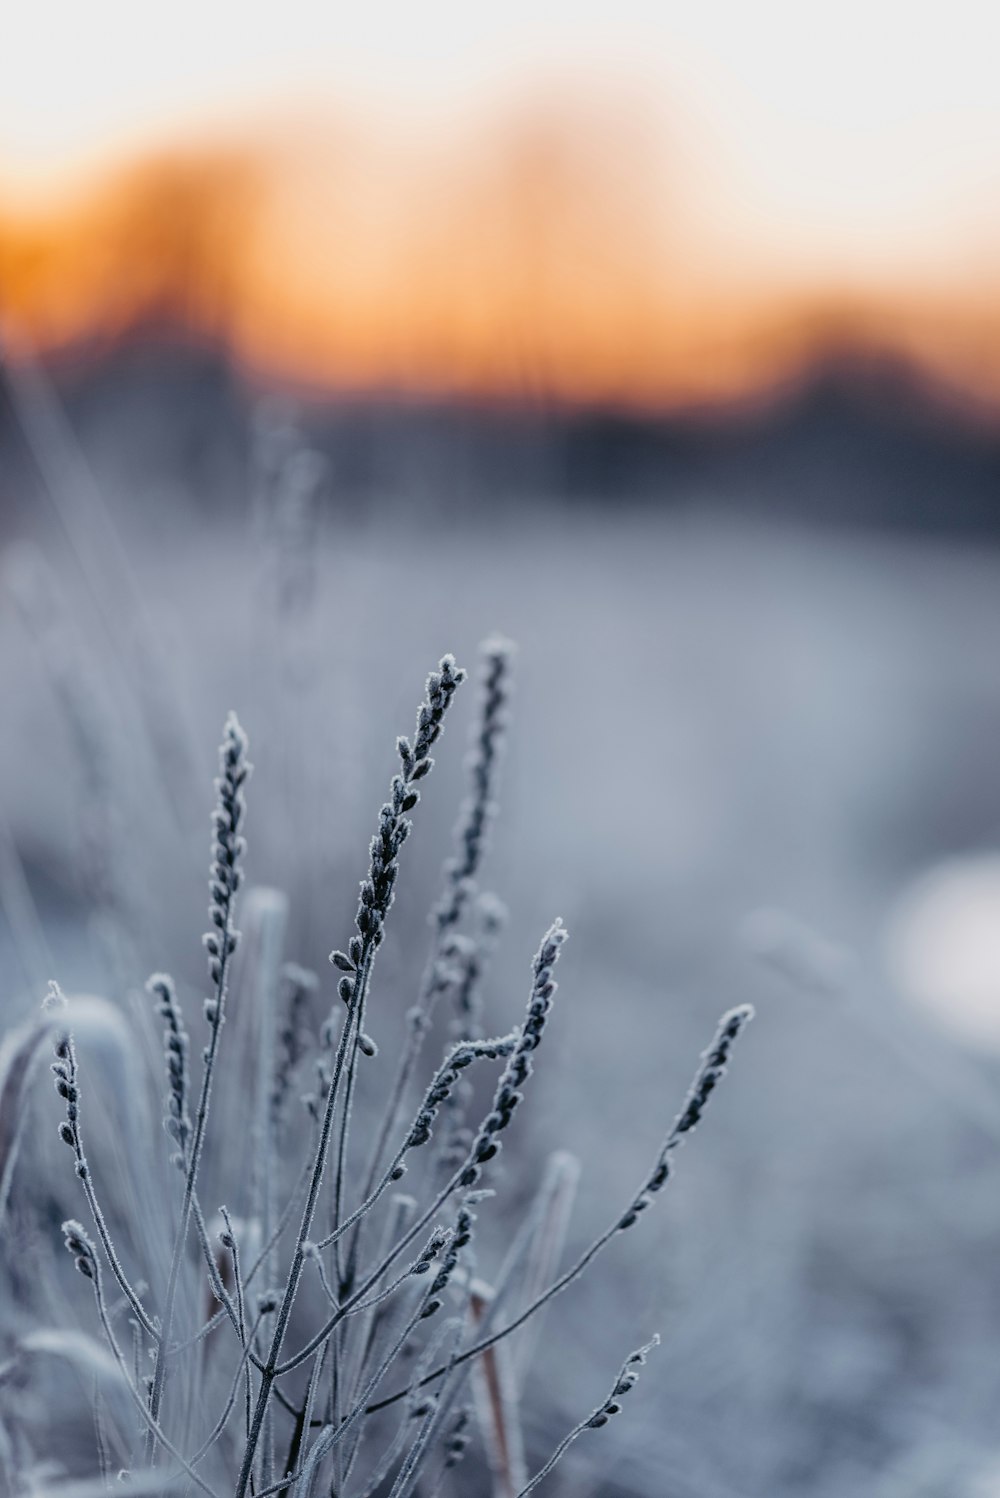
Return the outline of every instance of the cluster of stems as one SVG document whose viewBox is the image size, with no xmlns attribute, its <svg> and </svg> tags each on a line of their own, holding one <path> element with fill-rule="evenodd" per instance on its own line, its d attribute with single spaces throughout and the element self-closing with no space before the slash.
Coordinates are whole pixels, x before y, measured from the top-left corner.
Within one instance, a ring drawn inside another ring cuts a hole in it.
<svg viewBox="0 0 1000 1498">
<path fill-rule="evenodd" d="M 473 894 L 494 809 L 495 773 L 505 728 L 510 646 L 497 640 L 484 646 L 480 711 L 470 757 L 470 786 L 435 914 L 432 953 L 368 1167 L 352 1208 L 347 1207 L 349 1138 L 359 1058 L 375 1054 L 366 1026 L 373 970 L 398 881 L 400 856 L 448 709 L 464 675 L 448 655 L 430 675 L 413 736 L 397 740 L 399 767 L 379 816 L 350 939 L 332 954 L 341 1023 L 324 1026 L 318 1091 L 309 1099 L 309 1146 L 269 1237 L 251 1259 L 242 1222 L 221 1207 L 223 1258 L 210 1241 L 197 1191 L 235 948 L 236 899 L 243 877 L 247 739 L 234 716 L 226 720 L 214 811 L 207 952 L 210 989 L 203 1009 L 209 1033 L 196 1100 L 190 1074 L 190 1042 L 171 978 L 157 973 L 147 984 L 164 1025 L 167 1127 L 184 1180 L 165 1289 L 154 1315 L 124 1270 L 96 1192 L 81 1135 L 79 1066 L 69 1025 L 59 1029 L 53 1072 L 65 1109 L 59 1135 L 70 1148 L 97 1233 L 96 1244 L 74 1219 L 64 1223 L 65 1243 L 79 1271 L 93 1283 L 102 1327 L 140 1413 L 148 1465 L 170 1468 L 211 1498 L 219 1498 L 199 1469 L 224 1440 L 234 1409 L 244 1411 L 225 1498 L 306 1495 L 323 1469 L 337 1494 L 346 1493 L 373 1416 L 403 1401 L 403 1417 L 392 1440 L 374 1458 L 357 1498 L 374 1498 L 391 1481 L 387 1498 L 411 1498 L 435 1449 L 439 1466 L 432 1494 L 464 1456 L 472 1435 L 467 1379 L 475 1363 L 495 1374 L 494 1350 L 575 1281 L 616 1234 L 635 1224 L 669 1180 L 675 1151 L 697 1126 L 752 1012 L 745 1006 L 726 1013 L 650 1170 L 606 1230 L 565 1270 L 548 1269 L 518 1298 L 516 1273 L 484 1297 L 473 1263 L 474 1207 L 493 1192 L 482 1190 L 534 1070 L 535 1053 L 547 1032 L 557 985 L 553 974 L 568 932 L 559 920 L 548 929 L 533 960 L 526 1013 L 514 1031 L 495 1039 L 479 1038 L 482 962 L 503 921 L 497 901 Z M 168 1421 L 167 1378 L 180 1378 L 185 1347 L 198 1347 L 226 1321 L 237 1337 L 236 1363 L 222 1405 L 197 1449 L 185 1452 Z M 309 1046 L 307 1012 L 317 984 L 313 975 L 289 964 L 283 970 L 284 1013 L 275 1023 L 276 1061 L 267 1078 L 267 1147 L 272 1170 L 292 1126 L 283 1127 L 298 1068 Z M 457 1042 L 447 1050 L 408 1122 L 403 1121 L 408 1085 L 437 994 L 450 988 L 455 996 Z M 188 1344 L 174 1341 L 174 1322 L 193 1222 L 211 1292 L 219 1306 Z M 627 1359 L 604 1401 L 566 1437 L 518 1496 L 533 1492 L 579 1435 L 608 1423 L 635 1382 L 652 1342 Z M 102 1289 L 106 1264 L 152 1357 L 152 1373 L 142 1380 L 123 1356 Z M 478 1126 L 462 1136 L 457 1123 L 474 1094 L 466 1073 L 483 1062 L 503 1062 L 490 1106 Z M 288 1347 L 309 1281 L 325 1311 L 294 1351 Z M 427 1200 L 392 1193 L 416 1151 L 430 1159 L 423 1178 Z M 363 1256 L 361 1233 L 383 1210 L 379 1246 Z M 285 1257 L 276 1286 L 253 1287 L 262 1265 L 270 1274 Z M 405 1364 L 411 1371 L 402 1386 L 386 1395 L 383 1382 Z M 329 1211 L 329 1232 L 313 1237 L 321 1204 Z M 445 1148 L 424 1151 L 445 1118 Z M 283 1257 L 279 1242 L 297 1220 L 291 1248 Z M 473 911 L 479 925 L 472 936 L 459 929 Z"/>
</svg>

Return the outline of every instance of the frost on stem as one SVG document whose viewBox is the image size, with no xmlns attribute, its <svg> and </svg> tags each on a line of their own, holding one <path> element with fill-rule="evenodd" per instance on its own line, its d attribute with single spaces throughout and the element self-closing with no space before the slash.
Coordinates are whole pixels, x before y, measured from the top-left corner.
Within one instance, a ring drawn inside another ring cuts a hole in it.
<svg viewBox="0 0 1000 1498">
<path fill-rule="evenodd" d="M 638 1215 L 649 1207 L 655 1194 L 663 1188 L 671 1174 L 673 1154 L 687 1135 L 696 1128 L 711 1094 L 725 1075 L 733 1045 L 754 1014 L 752 1006 L 743 1004 L 723 1015 L 712 1043 L 702 1056 L 702 1063 L 689 1090 L 686 1100 L 663 1144 L 652 1173 L 618 1224 L 619 1231 L 629 1228 L 636 1222 Z"/>
<path fill-rule="evenodd" d="M 79 1136 L 78 1116 L 78 1086 L 76 1053 L 71 1035 L 66 1032 L 58 1036 L 55 1043 L 55 1060 L 51 1066 L 55 1081 L 56 1092 L 66 1103 L 66 1119 L 61 1122 L 58 1130 L 60 1139 L 73 1150 L 76 1158 L 76 1174 L 84 1180 L 88 1173 Z"/>
<path fill-rule="evenodd" d="M 465 674 L 450 654 L 443 657 L 437 670 L 428 675 L 425 700 L 420 706 L 413 740 L 401 735 L 396 741 L 401 770 L 392 780 L 389 800 L 380 809 L 378 830 L 370 845 L 370 865 L 367 877 L 362 881 L 356 918 L 357 936 L 351 939 L 348 952 L 334 951 L 329 958 L 346 976 L 339 981 L 339 995 L 350 1008 L 354 1000 L 357 971 L 366 950 L 373 951 L 383 940 L 385 918 L 393 902 L 399 853 L 413 826 L 406 815 L 419 801 L 418 782 L 430 772 L 434 762 L 429 752 L 440 735 L 447 709 Z"/>
<path fill-rule="evenodd" d="M 209 881 L 211 929 L 204 938 L 212 990 L 203 1007 L 212 1033 L 203 1052 L 204 1068 L 185 1170 L 184 1193 L 171 1256 L 149 1402 L 150 1430 L 156 1425 L 163 1393 L 166 1365 L 164 1349 L 169 1343 L 178 1285 L 202 1155 L 227 992 L 229 961 L 238 939 L 232 924 L 236 896 L 242 882 L 240 863 L 246 847 L 240 831 L 245 813 L 244 786 L 252 768 L 247 758 L 248 740 L 234 712 L 228 713 L 219 752 L 220 773 L 215 782 L 217 801 L 212 814 L 212 856 Z"/>
<path fill-rule="evenodd" d="M 649 1352 L 659 1344 L 661 1338 L 656 1333 L 651 1341 L 631 1354 L 620 1370 L 616 1381 L 608 1397 L 586 1422 L 586 1429 L 599 1429 L 611 1418 L 621 1412 L 620 1399 L 633 1389 L 639 1377 L 639 1367 L 644 1365 Z"/>
<path fill-rule="evenodd" d="M 600 1429 L 621 1411 L 621 1399 L 631 1392 L 638 1380 L 640 1367 L 645 1364 L 649 1352 L 659 1344 L 660 1338 L 656 1334 L 647 1344 L 632 1353 L 620 1369 L 610 1393 L 601 1405 L 569 1432 L 543 1467 L 518 1494 L 516 1498 L 526 1498 L 551 1472 L 574 1441 L 587 1430 Z"/>
<path fill-rule="evenodd" d="M 507 705 L 510 693 L 510 671 L 515 645 L 500 637 L 493 637 L 482 644 L 479 676 L 481 689 L 480 707 L 466 761 L 469 789 L 455 830 L 456 854 L 445 866 L 445 890 L 433 916 L 441 935 L 459 922 L 485 853 L 490 825 L 496 814 L 495 781 L 507 727 Z"/>
<path fill-rule="evenodd" d="M 84 1152 L 80 1126 L 78 1065 L 74 1040 L 68 1029 L 57 1033 L 54 1048 L 55 1059 L 51 1067 L 57 1093 L 65 1102 L 66 1116 L 58 1128 L 59 1137 L 73 1152 L 76 1176 L 80 1181 L 101 1243 L 113 1274 L 143 1330 L 150 1335 L 156 1336 L 154 1325 L 142 1305 L 137 1292 L 126 1275 L 119 1259 L 106 1221 L 95 1191 L 90 1169 Z M 52 983 L 47 1007 L 62 1008 L 66 1004 L 57 985 Z"/>
<path fill-rule="evenodd" d="M 433 1079 L 405 1143 L 406 1150 L 417 1148 L 426 1143 L 432 1136 L 433 1126 L 440 1108 L 448 1100 L 462 1073 L 477 1059 L 493 1060 L 510 1056 L 518 1042 L 517 1033 L 493 1040 L 463 1043 L 454 1047 Z"/>
<path fill-rule="evenodd" d="M 94 1280 L 97 1276 L 96 1253 L 94 1245 L 85 1232 L 81 1224 L 73 1218 L 62 1223 L 65 1245 L 69 1253 L 74 1257 L 75 1265 L 79 1272 L 89 1279 Z"/>
<path fill-rule="evenodd" d="M 420 1319 L 427 1319 L 441 1308 L 443 1295 L 457 1266 L 461 1251 L 471 1240 L 475 1216 L 467 1200 L 460 1207 L 455 1220 L 455 1226 L 445 1246 L 438 1271 L 428 1290 L 425 1302 L 420 1312 Z"/>
<path fill-rule="evenodd" d="M 509 1126 L 515 1109 L 522 1097 L 521 1088 L 532 1073 L 532 1053 L 539 1045 L 557 986 L 552 975 L 562 945 L 569 933 L 558 919 L 546 934 L 533 963 L 533 981 L 526 1019 L 512 1054 L 501 1076 L 491 1109 L 475 1138 L 459 1183 L 464 1189 L 475 1185 L 481 1174 L 482 1166 L 499 1152 L 502 1143 L 497 1136 Z"/>
<path fill-rule="evenodd" d="M 209 913 L 211 928 L 202 939 L 208 955 L 209 976 L 215 992 L 205 1003 L 206 1018 L 214 1030 L 221 1020 L 221 993 L 229 958 L 237 946 L 238 934 L 232 927 L 234 901 L 242 881 L 240 862 L 246 846 L 240 831 L 246 808 L 243 788 L 252 768 L 247 759 L 248 740 L 234 713 L 229 713 L 219 754 L 220 774 L 215 783 L 218 804 L 212 814 L 213 838 L 209 885 L 210 894 Z"/>
<path fill-rule="evenodd" d="M 172 1160 L 179 1168 L 184 1169 L 191 1130 L 191 1121 L 189 1111 L 189 1041 L 172 979 L 166 973 L 155 973 L 147 980 L 146 989 L 157 1002 L 157 1012 L 165 1020 L 164 1045 L 167 1079 L 165 1129 L 179 1146 Z"/>
</svg>

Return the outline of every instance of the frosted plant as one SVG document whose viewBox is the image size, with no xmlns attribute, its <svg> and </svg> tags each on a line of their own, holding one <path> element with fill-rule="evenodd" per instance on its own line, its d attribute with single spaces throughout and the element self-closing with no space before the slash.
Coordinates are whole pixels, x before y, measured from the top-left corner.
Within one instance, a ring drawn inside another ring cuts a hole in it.
<svg viewBox="0 0 1000 1498">
<path fill-rule="evenodd" d="M 575 1440 L 617 1415 L 655 1338 L 623 1364 L 608 1393 L 529 1480 L 517 1410 L 533 1344 L 524 1332 L 617 1235 L 635 1226 L 671 1178 L 676 1151 L 699 1123 L 752 1011 L 743 1006 L 726 1014 L 650 1167 L 598 1237 L 565 1269 L 559 1264 L 579 1167 L 572 1155 L 556 1154 L 491 1286 L 478 1273 L 477 1241 L 500 1179 L 496 1163 L 537 1067 L 557 992 L 556 971 L 568 934 L 560 919 L 550 924 L 533 959 L 525 1013 L 507 1035 L 484 1036 L 479 984 L 504 920 L 499 901 L 476 888 L 494 813 L 512 650 L 496 639 L 484 645 L 479 709 L 467 764 L 469 787 L 431 920 L 431 947 L 379 1122 L 357 1106 L 358 1077 L 378 1056 L 368 1017 L 380 1011 L 372 986 L 412 821 L 440 734 L 465 674 L 448 655 L 430 675 L 413 734 L 396 741 L 398 767 L 379 815 L 350 936 L 330 957 L 336 975 L 329 1018 L 318 1028 L 310 1022 L 319 980 L 293 962 L 275 966 L 268 1046 L 228 1050 L 224 1035 L 238 934 L 237 907 L 243 881 L 248 742 L 234 714 L 226 721 L 212 820 L 205 1045 L 196 1059 L 177 986 L 160 972 L 146 986 L 162 1030 L 167 1083 L 161 1108 L 170 1149 L 156 1151 L 151 1133 L 145 1194 L 159 1197 L 148 1223 L 122 1246 L 128 1192 L 84 1152 L 89 1086 L 74 1040 L 74 1004 L 55 994 L 42 1033 L 55 1036 L 53 1075 L 63 1108 L 58 1134 L 69 1150 L 96 1236 L 73 1217 L 62 1228 L 74 1267 L 92 1284 L 98 1323 L 127 1403 L 94 1406 L 96 1475 L 106 1482 L 119 1467 L 138 1491 L 198 1490 L 218 1498 L 305 1498 L 324 1491 L 342 1498 L 402 1498 L 453 1491 L 481 1426 L 497 1493 L 522 1498 L 542 1484 Z M 450 1042 L 416 1098 L 409 1096 L 436 1003 L 446 994 L 451 1000 Z M 476 1095 L 469 1076 L 498 1065 L 491 1103 L 475 1127 L 464 1127 Z M 364 1171 L 355 1170 L 349 1137 L 361 1118 L 373 1142 Z M 204 1179 L 222 1182 L 233 1206 L 203 1207 Z M 313 1065 L 317 1082 L 298 1112 L 294 1100 L 304 1066 Z M 260 987 L 243 983 L 232 993 L 249 1004 Z M 145 1080 L 147 1063 L 137 1047 L 133 1071 Z M 258 1180 L 266 1180 L 267 1209 L 259 1208 Z"/>
</svg>

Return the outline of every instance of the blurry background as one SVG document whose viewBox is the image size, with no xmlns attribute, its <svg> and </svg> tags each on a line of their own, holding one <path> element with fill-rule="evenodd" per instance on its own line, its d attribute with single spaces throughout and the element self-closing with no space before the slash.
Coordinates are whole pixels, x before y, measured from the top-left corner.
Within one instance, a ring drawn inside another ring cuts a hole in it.
<svg viewBox="0 0 1000 1498">
<path fill-rule="evenodd" d="M 291 895 L 290 955 L 319 969 L 348 930 L 372 824 L 425 672 L 447 648 L 471 666 L 478 639 L 497 627 L 519 641 L 517 702 L 489 880 L 511 908 L 488 999 L 496 1029 L 521 1009 L 530 954 L 556 912 L 572 928 L 551 1049 L 508 1158 L 515 1205 L 560 1143 L 580 1154 L 585 1170 L 572 1238 L 582 1244 L 640 1178 L 720 1009 L 751 997 L 760 1011 L 734 1073 L 664 1203 L 552 1317 L 525 1423 L 532 1462 L 604 1391 L 609 1369 L 657 1327 L 665 1343 L 620 1422 L 574 1451 L 562 1492 L 634 1498 L 994 1497 L 1000 1490 L 1000 707 L 1000 104 L 995 85 L 997 19 L 987 0 L 955 0 L 946 12 L 878 0 L 822 8 L 786 3 L 322 7 L 176 3 L 155 12 L 107 0 L 75 8 L 41 0 L 6 18 L 0 68 L 0 782 L 3 1014 L 12 1023 L 36 1003 L 49 977 L 123 1001 L 151 968 L 168 967 L 198 996 L 209 780 L 224 710 L 236 706 L 252 740 L 251 877 Z M 461 788 L 462 727 L 452 725 L 411 847 L 382 968 L 383 1056 L 424 959 L 424 921 Z"/>
</svg>

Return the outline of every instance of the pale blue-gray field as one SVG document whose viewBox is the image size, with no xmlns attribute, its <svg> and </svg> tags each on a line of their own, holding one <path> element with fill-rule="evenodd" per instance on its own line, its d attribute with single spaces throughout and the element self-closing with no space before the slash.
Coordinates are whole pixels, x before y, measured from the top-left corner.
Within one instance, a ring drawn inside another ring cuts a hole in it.
<svg viewBox="0 0 1000 1498">
<path fill-rule="evenodd" d="M 227 710 L 235 709 L 250 741 L 242 928 L 222 1045 L 249 1065 L 255 966 L 283 915 L 261 887 L 288 895 L 283 955 L 318 973 L 314 1029 L 338 999 L 328 952 L 348 943 L 372 833 L 427 673 L 447 650 L 471 672 L 452 709 L 406 845 L 364 1020 L 379 1053 L 361 1066 L 349 1165 L 361 1173 L 430 946 L 428 923 L 460 803 L 480 641 L 496 630 L 516 641 L 509 732 L 481 888 L 499 894 L 510 914 L 483 988 L 486 1033 L 505 1033 L 523 1016 L 535 949 L 556 916 L 570 930 L 544 1045 L 477 1214 L 475 1273 L 489 1283 L 556 1150 L 571 1150 L 581 1169 L 562 1259 L 567 1263 L 624 1210 L 643 1182 L 721 1012 L 750 1001 L 757 1012 L 703 1125 L 679 1153 L 668 1191 L 548 1308 L 538 1334 L 515 1345 L 525 1472 L 535 1473 L 567 1430 L 600 1404 L 627 1353 L 660 1333 L 638 1385 L 607 1430 L 586 1430 L 547 1482 L 551 1493 L 594 1498 L 989 1498 L 1000 1491 L 1000 1067 L 1000 907 L 993 853 L 1000 835 L 1000 559 L 989 547 L 953 538 L 753 519 L 669 491 L 660 504 L 452 504 L 446 513 L 374 492 L 363 510 L 329 486 L 273 514 L 261 498 L 206 517 L 167 490 L 133 507 L 122 475 L 93 457 L 123 551 L 107 543 L 83 496 L 83 544 L 68 539 L 40 488 L 7 527 L 0 640 L 4 1030 L 28 1020 L 54 977 L 67 995 L 102 996 L 142 1031 L 153 1081 L 140 1080 L 151 1140 L 158 1139 L 158 1042 L 145 977 L 166 968 L 178 983 L 197 1061 L 206 1038 L 202 952 L 215 752 Z M 10 1359 L 6 1463 L 48 1493 L 69 1477 L 100 1476 L 90 1404 L 100 1372 L 44 1345 L 43 1333 L 101 1335 L 87 1283 L 64 1270 L 60 1219 L 87 1217 L 44 1062 L 33 1080 L 9 1193 L 2 1359 Z M 118 1213 L 146 1211 L 127 1079 L 117 1081 L 108 1014 L 88 1022 L 84 1005 L 78 1049 L 95 1100 L 90 1167 Z M 245 1215 L 254 1101 L 233 1079 L 208 1128 L 203 1205 Z M 504 1494 L 478 1433 L 450 1492 Z M 449 1031 L 443 1007 L 419 1064 L 424 1085 Z M 112 1389 L 104 1418 L 135 1435 Z M 157 1257 L 136 1272 L 159 1286 Z"/>
</svg>

